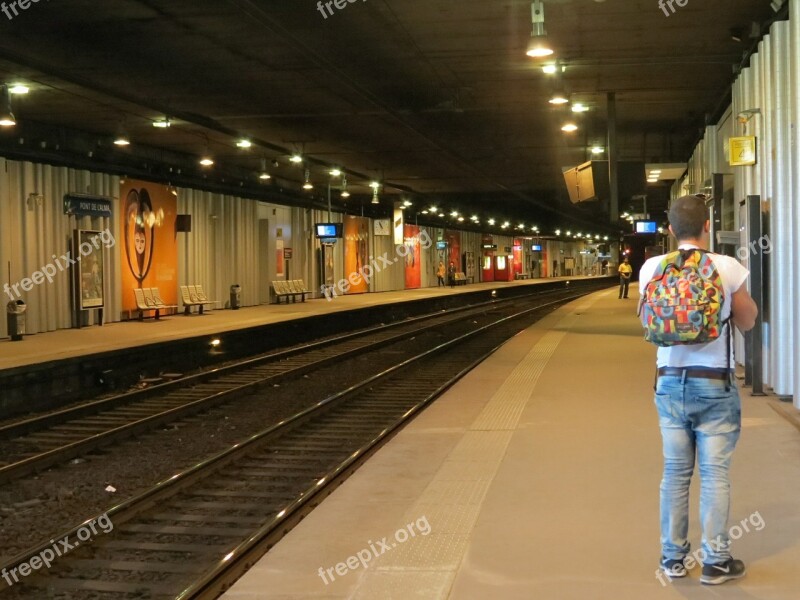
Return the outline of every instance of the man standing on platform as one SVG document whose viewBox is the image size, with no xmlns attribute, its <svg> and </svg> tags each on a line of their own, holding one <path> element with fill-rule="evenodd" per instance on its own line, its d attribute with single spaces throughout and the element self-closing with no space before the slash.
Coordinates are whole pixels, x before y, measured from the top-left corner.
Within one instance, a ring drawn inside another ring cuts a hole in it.
<svg viewBox="0 0 800 600">
<path fill-rule="evenodd" d="M 627 256 L 625 256 L 623 261 L 619 266 L 618 271 L 620 279 L 619 299 L 628 298 L 629 285 L 632 273 L 632 267 Z"/>
<path fill-rule="evenodd" d="M 744 562 L 731 558 L 728 528 L 730 497 L 729 467 L 741 426 L 740 398 L 733 378 L 732 325 L 744 332 L 754 327 L 758 310 L 745 285 L 749 272 L 733 258 L 705 251 L 710 226 L 708 213 L 703 196 L 684 196 L 673 202 L 669 212 L 670 231 L 678 241 L 679 251 L 647 260 L 640 271 L 640 308 L 646 339 L 658 345 L 655 398 L 663 444 L 664 469 L 660 489 L 661 558 L 657 577 L 682 578 L 695 562 L 703 564 L 700 582 L 713 585 L 745 576 Z M 702 547 L 691 556 L 688 538 L 689 489 L 696 459 L 699 466 L 701 480 L 700 501 L 700 519 L 702 527 Z"/>
<path fill-rule="evenodd" d="M 451 288 L 455 287 L 455 283 L 456 268 L 454 262 L 450 261 L 447 271 L 448 283 Z"/>
</svg>

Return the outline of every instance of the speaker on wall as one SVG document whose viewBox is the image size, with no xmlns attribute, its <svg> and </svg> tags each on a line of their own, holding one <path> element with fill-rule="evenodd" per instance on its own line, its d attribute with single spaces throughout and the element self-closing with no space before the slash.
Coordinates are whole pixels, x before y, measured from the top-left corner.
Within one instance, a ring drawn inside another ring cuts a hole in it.
<svg viewBox="0 0 800 600">
<path fill-rule="evenodd" d="M 176 217 L 176 232 L 191 232 L 191 215 L 187 214 L 177 214 Z"/>
</svg>

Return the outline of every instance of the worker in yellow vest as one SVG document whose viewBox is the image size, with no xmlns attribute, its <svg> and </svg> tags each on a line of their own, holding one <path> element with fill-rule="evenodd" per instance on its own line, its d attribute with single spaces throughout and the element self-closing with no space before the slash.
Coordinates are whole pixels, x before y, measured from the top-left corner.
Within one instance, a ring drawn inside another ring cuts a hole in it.
<svg viewBox="0 0 800 600">
<path fill-rule="evenodd" d="M 632 266 L 630 265 L 628 257 L 626 256 L 620 265 L 618 271 L 620 278 L 619 299 L 628 298 L 629 285 L 632 273 Z"/>
</svg>

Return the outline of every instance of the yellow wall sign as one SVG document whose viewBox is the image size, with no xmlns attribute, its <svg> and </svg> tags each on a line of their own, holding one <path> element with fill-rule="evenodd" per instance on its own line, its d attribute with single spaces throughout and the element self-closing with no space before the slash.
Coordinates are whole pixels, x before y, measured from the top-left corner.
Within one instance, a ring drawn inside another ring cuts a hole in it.
<svg viewBox="0 0 800 600">
<path fill-rule="evenodd" d="M 747 136 L 745 137 L 733 137 L 729 139 L 730 157 L 730 166 L 748 166 L 756 164 L 756 136 Z"/>
</svg>

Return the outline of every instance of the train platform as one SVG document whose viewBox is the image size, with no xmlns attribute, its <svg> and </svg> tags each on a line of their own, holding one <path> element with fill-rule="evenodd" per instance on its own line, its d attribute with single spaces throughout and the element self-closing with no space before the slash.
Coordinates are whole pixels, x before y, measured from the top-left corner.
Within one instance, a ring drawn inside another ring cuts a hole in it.
<svg viewBox="0 0 800 600">
<path fill-rule="evenodd" d="M 655 348 L 644 342 L 634 311 L 636 300 L 619 301 L 613 289 L 567 304 L 517 336 L 447 392 L 388 443 L 269 552 L 224 595 L 224 600 L 379 599 L 627 600 L 694 599 L 788 600 L 796 598 L 800 583 L 800 517 L 794 500 L 800 493 L 800 431 L 791 421 L 797 411 L 771 397 L 752 397 L 742 389 L 742 435 L 733 460 L 731 530 L 734 555 L 747 563 L 747 577 L 718 586 L 702 586 L 697 567 L 685 579 L 663 584 L 656 576 L 659 555 L 658 500 L 662 464 L 660 438 L 652 391 Z M 697 474 L 692 484 L 690 538 L 693 548 L 699 548 Z"/>
<path fill-rule="evenodd" d="M 194 308 L 191 315 L 175 314 L 156 320 L 149 318 L 143 321 L 133 320 L 75 329 L 69 329 L 27 336 L 20 342 L 0 339 L 0 371 L 13 368 L 135 347 L 249 328 L 326 314 L 468 293 L 497 288 L 535 285 L 557 281 L 592 279 L 585 277 L 560 277 L 545 279 L 479 283 L 451 288 L 424 288 L 400 291 L 338 296 L 329 301 L 325 299 L 310 299 L 306 301 L 245 307 L 238 310 L 206 310 L 201 317 Z"/>
</svg>

